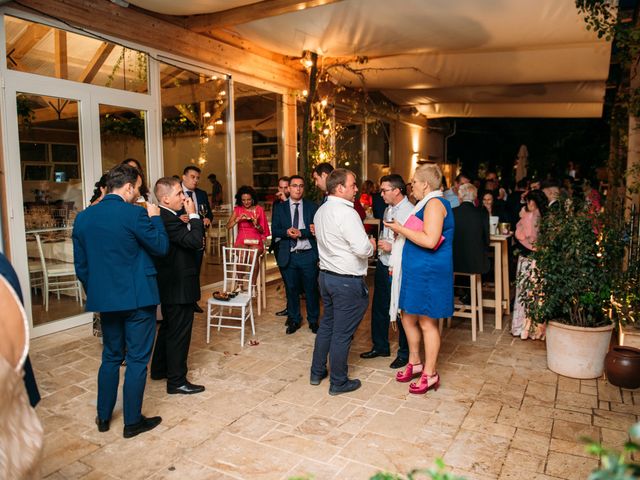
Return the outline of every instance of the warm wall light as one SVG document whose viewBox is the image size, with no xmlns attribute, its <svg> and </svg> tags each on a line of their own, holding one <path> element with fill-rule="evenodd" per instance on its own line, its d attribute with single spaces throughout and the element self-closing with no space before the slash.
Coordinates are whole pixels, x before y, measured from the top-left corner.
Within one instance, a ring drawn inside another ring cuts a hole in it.
<svg viewBox="0 0 640 480">
<path fill-rule="evenodd" d="M 303 57 L 299 60 L 306 69 L 310 69 L 313 65 L 313 61 L 311 57 L 311 52 L 307 50 L 306 49 L 303 53 Z"/>
</svg>

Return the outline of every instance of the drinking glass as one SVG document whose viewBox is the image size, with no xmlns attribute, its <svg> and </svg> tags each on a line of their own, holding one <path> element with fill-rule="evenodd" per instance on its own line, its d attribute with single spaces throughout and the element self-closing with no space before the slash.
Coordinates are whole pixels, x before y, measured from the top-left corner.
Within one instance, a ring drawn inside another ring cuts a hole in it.
<svg viewBox="0 0 640 480">
<path fill-rule="evenodd" d="M 384 222 L 391 223 L 395 220 L 394 214 L 391 208 L 387 208 L 384 213 Z"/>
</svg>

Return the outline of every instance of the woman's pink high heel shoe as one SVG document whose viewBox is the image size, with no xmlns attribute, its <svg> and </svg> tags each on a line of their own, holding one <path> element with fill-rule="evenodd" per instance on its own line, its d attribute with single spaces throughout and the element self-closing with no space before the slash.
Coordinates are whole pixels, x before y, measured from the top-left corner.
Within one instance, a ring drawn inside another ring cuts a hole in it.
<svg viewBox="0 0 640 480">
<path fill-rule="evenodd" d="M 396 381 L 404 383 L 411 381 L 414 377 L 414 376 L 418 375 L 422 372 L 423 368 L 422 364 L 419 363 L 414 365 L 415 364 L 408 363 L 404 371 L 397 372 L 396 377 Z"/>
<path fill-rule="evenodd" d="M 438 387 L 439 389 L 440 379 L 437 371 L 434 375 L 430 376 L 423 372 L 418 383 L 411 383 L 409 387 L 409 393 L 416 394 L 425 394 L 428 390 L 433 389 L 437 391 Z M 436 379 L 433 383 L 429 384 L 429 379 Z"/>
</svg>

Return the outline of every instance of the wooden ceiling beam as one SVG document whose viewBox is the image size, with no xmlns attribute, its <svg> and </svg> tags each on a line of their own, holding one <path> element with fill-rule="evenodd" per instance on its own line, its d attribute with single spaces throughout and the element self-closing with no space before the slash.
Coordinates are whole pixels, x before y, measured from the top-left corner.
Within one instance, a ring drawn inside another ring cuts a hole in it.
<svg viewBox="0 0 640 480">
<path fill-rule="evenodd" d="M 30 24 L 25 30 L 13 43 L 7 46 L 7 56 L 10 56 L 14 61 L 18 62 L 27 54 L 51 31 L 50 27 L 37 24 Z"/>
<path fill-rule="evenodd" d="M 68 79 L 68 70 L 67 47 L 67 32 L 62 30 L 54 30 L 54 44 L 55 78 Z"/>
<path fill-rule="evenodd" d="M 84 83 L 91 83 L 115 47 L 115 44 L 103 42 L 100 46 L 79 77 L 77 81 Z"/>
<path fill-rule="evenodd" d="M 133 9 L 120 7 L 107 0 L 22 0 L 13 7 L 28 11 L 32 8 L 77 26 L 96 31 L 176 55 L 196 60 L 226 72 L 251 77 L 271 85 L 297 90 L 304 89 L 307 81 L 305 74 L 286 65 L 234 47 L 204 35 L 199 34 Z M 179 41 L 167 41 L 167 39 L 179 39 Z"/>
<path fill-rule="evenodd" d="M 184 24 L 185 28 L 198 32 L 204 32 L 230 26 L 247 23 L 265 18 L 281 15 L 307 9 L 339 2 L 343 0 L 309 0 L 305 1 L 295 0 L 265 0 L 259 2 L 214 13 L 190 16 L 185 19 Z"/>
</svg>

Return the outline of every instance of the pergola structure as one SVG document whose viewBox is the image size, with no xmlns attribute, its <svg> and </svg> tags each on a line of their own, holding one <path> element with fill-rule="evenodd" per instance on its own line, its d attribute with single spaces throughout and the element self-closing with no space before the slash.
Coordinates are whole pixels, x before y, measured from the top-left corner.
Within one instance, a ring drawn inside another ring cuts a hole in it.
<svg viewBox="0 0 640 480">
<path fill-rule="evenodd" d="M 328 122 L 344 125 L 350 145 L 331 134 L 328 144 L 349 159 L 335 164 L 354 169 L 360 177 L 376 179 L 392 170 L 409 179 L 419 159 L 444 160 L 442 133 L 428 129 L 428 119 L 448 117 L 537 117 L 574 118 L 601 117 L 612 44 L 587 30 L 573 0 L 458 2 L 407 0 L 392 3 L 385 0 L 205 0 L 176 2 L 165 0 L 21 0 L 3 3 L 6 64 L 1 68 L 5 83 L 4 182 L 3 212 L 18 211 L 13 217 L 3 214 L 2 233 L 6 250 L 26 255 L 25 232 L 29 242 L 30 206 L 53 199 L 77 211 L 84 207 L 100 174 L 126 155 L 141 157 L 151 184 L 161 175 L 179 173 L 187 161 L 203 167 L 203 178 L 215 172 L 222 183 L 228 203 L 239 185 L 248 184 L 258 188 L 262 201 L 268 198 L 279 175 L 296 173 L 303 164 L 299 159 L 309 98 L 315 101 L 329 97 Z M 18 269 L 26 290 L 30 279 L 26 263 Z M 363 98 L 380 106 L 373 111 L 362 108 Z M 63 149 L 72 159 L 55 157 Z M 312 95 L 319 79 L 318 95 Z"/>
</svg>

